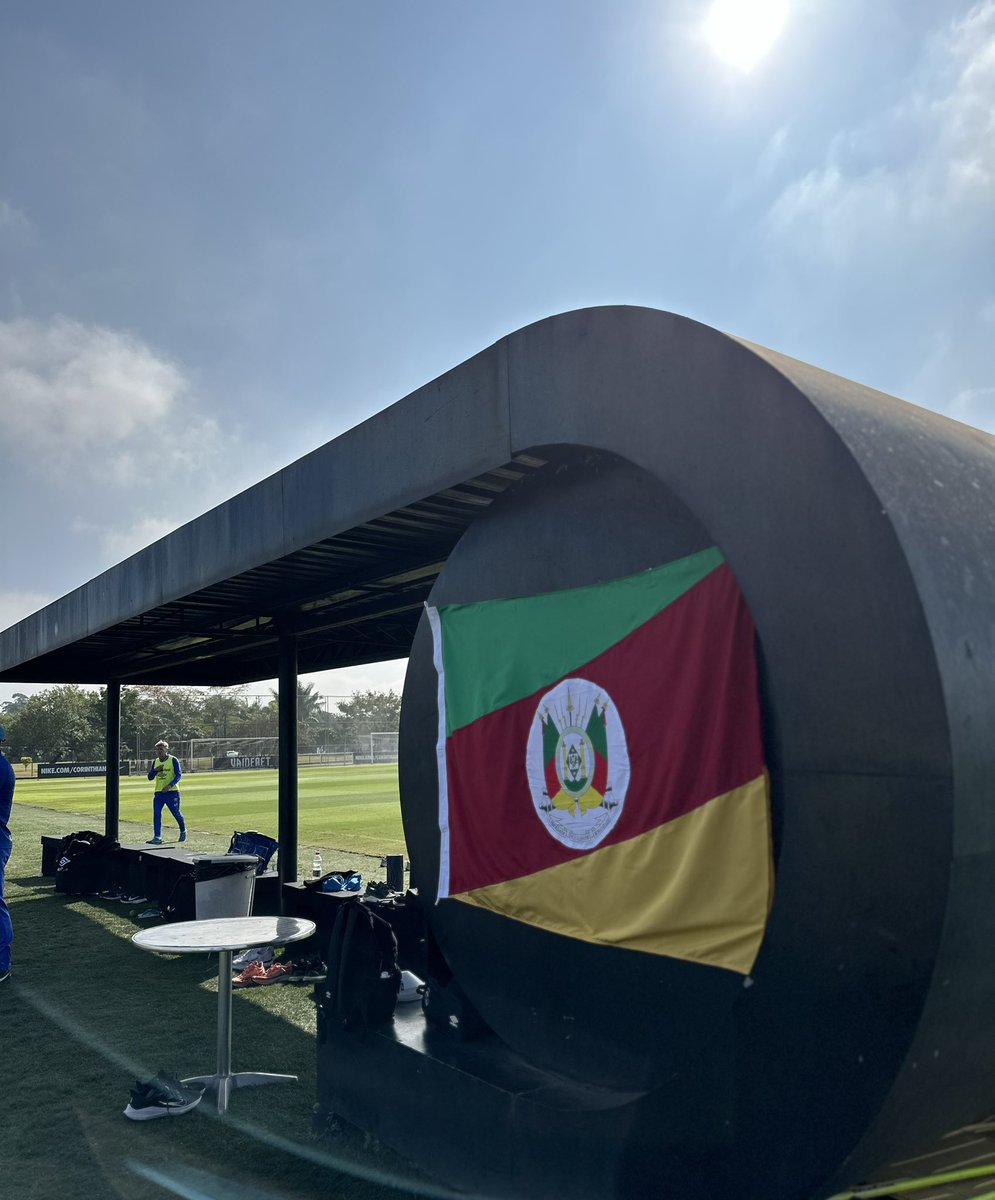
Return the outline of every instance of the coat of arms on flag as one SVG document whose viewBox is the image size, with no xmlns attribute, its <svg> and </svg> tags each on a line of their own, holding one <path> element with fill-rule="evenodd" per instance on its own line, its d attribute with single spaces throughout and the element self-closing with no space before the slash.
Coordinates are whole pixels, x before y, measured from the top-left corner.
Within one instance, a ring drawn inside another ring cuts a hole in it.
<svg viewBox="0 0 995 1200">
<path fill-rule="evenodd" d="M 564 845 L 576 849 L 592 848 L 604 840 L 621 816 L 628 785 L 629 763 L 622 723 L 610 696 L 587 679 L 566 678 L 541 697 L 530 731 L 526 755 L 526 772 L 535 809 L 548 832 Z"/>
<path fill-rule="evenodd" d="M 622 579 L 527 597 L 428 608 L 438 674 L 440 871 L 438 899 L 450 897 L 568 936 L 750 972 L 762 940 L 773 889 L 768 782 L 764 759 L 753 623 L 738 585 L 718 550 L 714 548 Z"/>
</svg>

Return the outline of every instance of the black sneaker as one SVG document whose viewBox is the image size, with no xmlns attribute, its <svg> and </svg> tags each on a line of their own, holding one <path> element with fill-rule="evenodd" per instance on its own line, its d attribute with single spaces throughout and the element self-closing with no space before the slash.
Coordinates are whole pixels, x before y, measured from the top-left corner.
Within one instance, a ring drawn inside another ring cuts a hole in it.
<svg viewBox="0 0 995 1200">
<path fill-rule="evenodd" d="M 131 1120 L 148 1120 L 160 1117 L 183 1115 L 195 1107 L 203 1097 L 205 1084 L 186 1084 L 161 1070 L 156 1077 L 143 1083 L 137 1081 L 131 1093 L 131 1101 L 123 1112 Z"/>
<path fill-rule="evenodd" d="M 328 969 L 323 961 L 314 958 L 295 961 L 290 977 L 290 982 L 317 982 L 326 978 Z"/>
<path fill-rule="evenodd" d="M 0 983 L 1 983 L 9 979 L 11 975 L 11 970 L 8 968 L 0 971 Z"/>
<path fill-rule="evenodd" d="M 160 1069 L 155 1078 L 157 1082 L 166 1087 L 170 1087 L 189 1092 L 198 1094 L 202 1096 L 207 1086 L 202 1082 L 197 1081 L 185 1082 L 179 1079 L 178 1077 Z"/>
</svg>

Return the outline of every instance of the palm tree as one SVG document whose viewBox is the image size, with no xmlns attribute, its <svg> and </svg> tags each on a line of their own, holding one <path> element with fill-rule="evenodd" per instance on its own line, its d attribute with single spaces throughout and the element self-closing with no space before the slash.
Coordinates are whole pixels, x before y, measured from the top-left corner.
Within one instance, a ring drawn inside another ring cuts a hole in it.
<svg viewBox="0 0 995 1200">
<path fill-rule="evenodd" d="M 316 723 L 322 710 L 322 698 L 318 693 L 314 684 L 303 684 L 298 680 L 297 687 L 297 704 L 298 720 L 300 724 L 312 725 Z"/>
<path fill-rule="evenodd" d="M 322 697 L 318 693 L 314 684 L 304 684 L 298 679 L 297 686 L 297 713 L 299 725 L 314 724 L 323 708 Z M 279 691 L 270 688 L 270 693 L 277 706 L 279 705 Z"/>
</svg>

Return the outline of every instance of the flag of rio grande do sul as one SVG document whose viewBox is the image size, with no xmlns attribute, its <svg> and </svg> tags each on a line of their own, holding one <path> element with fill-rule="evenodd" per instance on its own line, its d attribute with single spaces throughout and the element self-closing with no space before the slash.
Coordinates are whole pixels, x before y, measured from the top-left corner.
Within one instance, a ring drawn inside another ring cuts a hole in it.
<svg viewBox="0 0 995 1200">
<path fill-rule="evenodd" d="M 451 897 L 566 936 L 749 972 L 759 951 L 773 893 L 768 780 L 764 762 L 753 623 L 733 574 L 714 547 L 662 566 L 603 584 L 521 598 L 428 608 L 439 681 L 440 899 Z"/>
</svg>

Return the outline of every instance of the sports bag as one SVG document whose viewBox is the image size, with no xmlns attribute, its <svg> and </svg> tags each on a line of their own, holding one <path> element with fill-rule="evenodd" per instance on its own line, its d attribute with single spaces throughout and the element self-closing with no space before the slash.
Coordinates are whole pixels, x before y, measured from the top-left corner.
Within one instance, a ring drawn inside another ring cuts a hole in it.
<svg viewBox="0 0 995 1200">
<path fill-rule="evenodd" d="M 301 881 L 302 885 L 307 892 L 358 892 L 362 891 L 363 877 L 361 873 L 353 870 L 346 869 L 329 871 L 322 875 Z"/>
<path fill-rule="evenodd" d="M 316 986 L 316 994 L 320 1016 L 319 1037 L 323 1034 L 321 1021 L 355 1030 L 374 1029 L 392 1020 L 402 979 L 397 960 L 397 942 L 390 925 L 358 901 L 346 903 L 338 914 L 330 937 L 327 955 L 328 976 Z"/>
<path fill-rule="evenodd" d="M 119 843 L 114 839 L 94 831 L 84 830 L 68 835 L 61 841 L 57 854 L 54 887 L 56 891 L 68 895 L 88 895 L 98 891 L 107 884 L 105 877 L 110 861 L 110 854 L 119 848 Z"/>
<path fill-rule="evenodd" d="M 257 831 L 248 831 L 244 832 L 234 831 L 227 853 L 232 854 L 256 855 L 259 859 L 255 874 L 261 875 L 265 872 L 270 861 L 279 847 L 279 843 L 274 839 Z"/>
<path fill-rule="evenodd" d="M 362 890 L 363 878 L 361 873 L 354 871 L 344 873 L 336 871 L 322 878 L 320 890 L 324 892 L 358 892 Z"/>
</svg>

